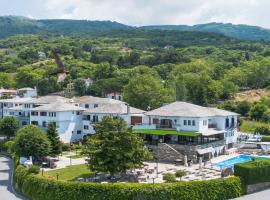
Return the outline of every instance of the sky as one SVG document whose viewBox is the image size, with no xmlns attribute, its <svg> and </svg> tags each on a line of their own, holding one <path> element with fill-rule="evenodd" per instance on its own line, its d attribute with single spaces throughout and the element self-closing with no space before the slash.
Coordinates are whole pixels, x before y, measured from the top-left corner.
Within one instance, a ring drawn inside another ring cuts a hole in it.
<svg viewBox="0 0 270 200">
<path fill-rule="evenodd" d="M 266 28 L 270 28 L 270 0 L 0 0 L 0 15 L 13 15 L 24 16 L 36 19 L 77 19 L 100 20 L 108 20 L 115 21 L 129 25 L 139 26 L 146 25 L 157 25 L 172 24 L 176 25 L 183 24 L 190 25 L 214 22 L 218 22 L 238 24 L 245 24 L 261 26 Z"/>
</svg>

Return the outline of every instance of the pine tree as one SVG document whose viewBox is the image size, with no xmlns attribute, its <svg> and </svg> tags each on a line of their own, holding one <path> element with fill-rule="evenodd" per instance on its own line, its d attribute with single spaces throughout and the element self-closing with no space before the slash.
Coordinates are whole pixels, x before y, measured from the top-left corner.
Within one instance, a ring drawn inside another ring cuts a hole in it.
<svg viewBox="0 0 270 200">
<path fill-rule="evenodd" d="M 47 136 L 51 143 L 51 150 L 50 154 L 51 156 L 55 156 L 59 155 L 62 151 L 62 146 L 60 141 L 59 138 L 56 128 L 56 124 L 53 122 L 54 123 L 50 123 L 47 131 Z"/>
</svg>

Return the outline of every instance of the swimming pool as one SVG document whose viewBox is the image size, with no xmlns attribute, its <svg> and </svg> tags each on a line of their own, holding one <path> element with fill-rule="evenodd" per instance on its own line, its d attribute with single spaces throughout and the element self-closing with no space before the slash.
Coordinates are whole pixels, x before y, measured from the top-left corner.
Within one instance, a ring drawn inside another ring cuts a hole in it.
<svg viewBox="0 0 270 200">
<path fill-rule="evenodd" d="M 253 158 L 265 160 L 266 159 L 270 159 L 267 157 L 263 157 L 247 155 L 241 155 L 234 157 L 227 160 L 221 161 L 223 162 L 216 163 L 213 165 L 219 169 L 232 168 L 233 168 L 235 164 L 251 161 L 252 159 Z"/>
</svg>

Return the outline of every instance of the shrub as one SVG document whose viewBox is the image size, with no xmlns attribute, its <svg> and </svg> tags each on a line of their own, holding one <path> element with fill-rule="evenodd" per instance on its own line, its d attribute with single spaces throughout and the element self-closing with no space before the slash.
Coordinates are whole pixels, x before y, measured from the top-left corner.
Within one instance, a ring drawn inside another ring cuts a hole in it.
<svg viewBox="0 0 270 200">
<path fill-rule="evenodd" d="M 270 182 L 270 160 L 262 160 L 256 159 L 256 160 L 244 163 L 241 163 L 234 166 L 234 171 L 235 175 L 241 177 L 245 184 L 250 185 L 248 184 L 253 184 L 266 182 Z"/>
<path fill-rule="evenodd" d="M 8 154 L 12 154 L 14 151 L 14 141 L 6 141 L 3 145 L 3 150 L 7 152 Z"/>
<path fill-rule="evenodd" d="M 182 177 L 187 175 L 187 173 L 185 171 L 181 170 L 177 170 L 175 174 L 176 177 L 181 179 Z"/>
<path fill-rule="evenodd" d="M 238 177 L 233 177 L 226 179 L 220 179 L 205 181 L 182 182 L 155 184 L 125 183 L 110 183 L 106 184 L 94 183 L 70 182 L 66 182 L 47 179 L 38 175 L 30 174 L 28 172 L 24 167 L 20 166 L 15 170 L 15 177 L 16 187 L 30 199 L 41 200 L 87 200 L 125 200 L 130 199 L 137 200 L 141 199 L 148 200 L 162 200 L 167 199 L 196 200 L 200 199 L 207 200 L 223 200 L 235 198 L 241 196 L 243 193 L 241 182 Z"/>
<path fill-rule="evenodd" d="M 260 126 L 256 128 L 254 132 L 257 133 L 263 134 L 264 135 L 268 135 L 270 132 L 269 127 L 267 126 Z"/>
<path fill-rule="evenodd" d="M 176 176 L 174 174 L 170 173 L 167 173 L 163 175 L 163 180 L 167 182 L 176 182 Z"/>
<path fill-rule="evenodd" d="M 70 149 L 70 145 L 68 144 L 62 144 L 62 151 L 68 151 Z"/>
<path fill-rule="evenodd" d="M 33 165 L 29 167 L 28 170 L 29 173 L 38 174 L 40 171 L 40 167 L 36 165 Z"/>
<path fill-rule="evenodd" d="M 263 136 L 262 138 L 262 142 L 270 142 L 270 136 Z"/>
</svg>

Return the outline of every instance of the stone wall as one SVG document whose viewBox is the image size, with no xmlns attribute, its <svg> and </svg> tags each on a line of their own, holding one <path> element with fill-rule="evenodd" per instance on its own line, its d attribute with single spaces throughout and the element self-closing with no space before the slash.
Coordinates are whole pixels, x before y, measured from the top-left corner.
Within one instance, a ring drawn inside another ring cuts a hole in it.
<svg viewBox="0 0 270 200">
<path fill-rule="evenodd" d="M 247 194 L 248 194 L 256 192 L 263 190 L 268 189 L 270 188 L 270 182 L 264 182 L 266 183 L 261 183 L 249 185 L 247 187 Z"/>
</svg>

